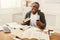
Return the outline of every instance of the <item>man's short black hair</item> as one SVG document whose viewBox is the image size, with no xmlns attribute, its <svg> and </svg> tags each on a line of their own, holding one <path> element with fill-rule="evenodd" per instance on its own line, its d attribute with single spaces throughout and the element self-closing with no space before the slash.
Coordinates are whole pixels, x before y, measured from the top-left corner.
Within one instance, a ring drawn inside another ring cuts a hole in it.
<svg viewBox="0 0 60 40">
<path fill-rule="evenodd" d="M 33 5 L 35 3 L 39 5 L 39 3 L 37 2 L 33 2 Z"/>
</svg>

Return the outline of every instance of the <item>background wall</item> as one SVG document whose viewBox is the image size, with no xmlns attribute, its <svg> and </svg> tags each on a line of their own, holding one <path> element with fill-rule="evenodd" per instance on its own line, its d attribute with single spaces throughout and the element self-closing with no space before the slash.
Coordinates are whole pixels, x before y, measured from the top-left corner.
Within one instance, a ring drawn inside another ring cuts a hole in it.
<svg viewBox="0 0 60 40">
<path fill-rule="evenodd" d="M 13 18 L 12 19 L 13 16 L 12 15 L 17 13 L 21 13 L 22 10 L 21 5 L 21 0 L 0 0 L 0 23 L 1 25 L 5 23 L 12 22 Z"/>
<path fill-rule="evenodd" d="M 5 23 L 12 22 L 13 19 L 12 18 L 13 16 L 11 15 L 18 13 L 20 13 L 20 9 L 16 8 L 2 8 L 4 9 L 0 9 L 0 23 L 1 25 Z"/>
<path fill-rule="evenodd" d="M 55 30 L 55 31 L 60 32 L 59 29 L 60 31 L 60 18 L 59 20 L 60 14 L 60 7 L 59 9 L 60 5 L 60 1 L 58 0 L 44 0 L 46 1 L 42 1 L 42 10 L 46 15 L 47 27 L 48 27 Z"/>
</svg>

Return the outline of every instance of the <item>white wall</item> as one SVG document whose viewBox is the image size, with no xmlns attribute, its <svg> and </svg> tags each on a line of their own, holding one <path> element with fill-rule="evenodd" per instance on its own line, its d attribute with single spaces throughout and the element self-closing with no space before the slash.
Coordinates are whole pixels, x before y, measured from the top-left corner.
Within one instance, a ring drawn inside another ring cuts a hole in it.
<svg viewBox="0 0 60 40">
<path fill-rule="evenodd" d="M 55 29 L 53 30 L 60 33 L 60 30 L 59 32 L 60 28 L 60 1 L 59 0 L 57 1 L 53 0 L 55 1 L 50 0 L 46 1 L 46 0 L 43 2 L 43 0 L 42 1 L 42 5 L 41 6 L 42 10 L 45 14 L 47 23 L 47 27 L 50 27 L 51 29 Z"/>
<path fill-rule="evenodd" d="M 0 23 L 1 25 L 5 23 L 12 22 L 13 18 L 12 20 L 12 15 L 17 13 L 21 13 L 22 9 L 21 11 L 21 0 L 0 0 Z"/>
<path fill-rule="evenodd" d="M 20 7 L 19 9 L 17 8 L 12 8 L 8 9 L 7 8 L 3 9 L 0 9 L 0 24 L 3 24 L 8 22 L 12 22 L 12 15 L 18 13 L 20 13 Z"/>
</svg>

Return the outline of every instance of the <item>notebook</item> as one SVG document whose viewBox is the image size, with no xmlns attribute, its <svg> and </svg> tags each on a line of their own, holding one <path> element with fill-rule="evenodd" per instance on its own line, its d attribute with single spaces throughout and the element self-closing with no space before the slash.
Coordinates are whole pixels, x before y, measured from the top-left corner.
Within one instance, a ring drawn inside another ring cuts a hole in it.
<svg viewBox="0 0 60 40">
<path fill-rule="evenodd" d="M 7 33 L 10 33 L 12 31 L 7 27 L 3 27 L 3 31 Z"/>
</svg>

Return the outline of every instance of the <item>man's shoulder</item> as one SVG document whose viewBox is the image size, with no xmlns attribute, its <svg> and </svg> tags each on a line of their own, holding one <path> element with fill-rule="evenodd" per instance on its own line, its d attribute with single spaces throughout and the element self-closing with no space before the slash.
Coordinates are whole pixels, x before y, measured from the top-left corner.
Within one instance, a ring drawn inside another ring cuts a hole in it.
<svg viewBox="0 0 60 40">
<path fill-rule="evenodd" d="M 38 14 L 40 15 L 44 15 L 43 11 L 42 13 L 41 10 L 38 10 Z"/>
<path fill-rule="evenodd" d="M 31 11 L 30 11 L 25 14 L 29 15 L 31 14 Z"/>
</svg>

